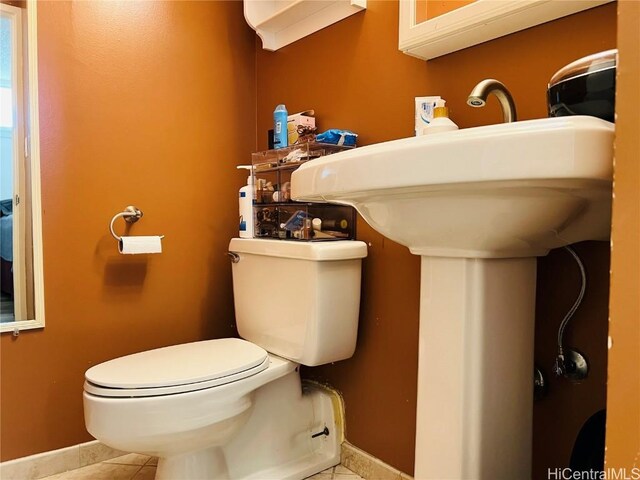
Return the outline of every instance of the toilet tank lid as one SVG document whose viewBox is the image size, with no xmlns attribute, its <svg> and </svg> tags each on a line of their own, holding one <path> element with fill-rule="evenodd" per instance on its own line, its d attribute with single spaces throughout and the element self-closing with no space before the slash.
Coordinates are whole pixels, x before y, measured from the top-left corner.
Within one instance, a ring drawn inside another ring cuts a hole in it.
<svg viewBox="0 0 640 480">
<path fill-rule="evenodd" d="M 327 241 L 323 242 L 310 242 L 263 239 L 255 239 L 233 238 L 229 245 L 229 251 L 237 253 L 245 253 L 277 257 L 318 261 L 330 261 L 356 259 L 367 257 L 367 247 L 364 242 L 352 240 Z"/>
</svg>

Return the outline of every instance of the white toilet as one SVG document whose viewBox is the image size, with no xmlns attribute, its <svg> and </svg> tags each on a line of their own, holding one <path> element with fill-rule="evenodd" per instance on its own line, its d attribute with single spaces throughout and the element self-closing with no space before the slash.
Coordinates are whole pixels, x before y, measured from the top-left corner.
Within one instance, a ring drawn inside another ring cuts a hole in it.
<svg viewBox="0 0 640 480">
<path fill-rule="evenodd" d="M 233 338 L 204 341 L 172 346 L 121 357 L 90 368 L 85 374 L 84 407 L 87 430 L 103 443 L 117 449 L 159 457 L 156 480 L 224 479 L 301 479 L 339 463 L 342 427 L 337 397 L 320 387 L 300 385 L 299 364 L 313 366 L 350 358 L 355 350 L 359 309 L 362 258 L 367 255 L 366 244 L 358 241 L 302 242 L 255 239 L 232 239 L 230 243 L 236 318 L 239 333 L 245 340 Z"/>
</svg>

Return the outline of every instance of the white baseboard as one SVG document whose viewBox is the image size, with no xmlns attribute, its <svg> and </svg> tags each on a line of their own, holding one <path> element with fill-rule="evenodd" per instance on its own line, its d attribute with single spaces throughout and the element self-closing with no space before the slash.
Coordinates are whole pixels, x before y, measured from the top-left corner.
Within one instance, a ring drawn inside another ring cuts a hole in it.
<svg viewBox="0 0 640 480">
<path fill-rule="evenodd" d="M 361 477 L 367 480 L 413 480 L 413 478 L 376 458 L 345 441 L 342 445 L 341 454 L 341 464 Z"/>
<path fill-rule="evenodd" d="M 35 480 L 104 461 L 127 454 L 128 452 L 119 451 L 111 448 L 95 440 L 73 446 L 20 458 L 0 463 L 0 479 L 5 480 Z M 413 480 L 412 477 L 396 469 L 345 441 L 341 448 L 341 464 L 366 480 Z"/>
<path fill-rule="evenodd" d="M 95 440 L 92 441 L 56 450 L 45 452 L 0 463 L 0 479 L 5 480 L 35 480 L 107 460 L 123 455 L 127 453 L 109 447 Z"/>
</svg>

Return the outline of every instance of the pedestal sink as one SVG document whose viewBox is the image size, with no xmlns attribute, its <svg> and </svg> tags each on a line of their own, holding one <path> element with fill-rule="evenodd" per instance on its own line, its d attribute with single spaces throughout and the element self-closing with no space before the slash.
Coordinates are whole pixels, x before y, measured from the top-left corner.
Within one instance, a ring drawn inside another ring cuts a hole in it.
<svg viewBox="0 0 640 480">
<path fill-rule="evenodd" d="M 415 479 L 462 479 L 519 480 L 531 478 L 532 387 L 536 268 L 535 257 L 546 255 L 550 249 L 585 240 L 609 239 L 614 125 L 594 117 L 574 116 L 493 125 L 381 143 L 309 161 L 292 174 L 292 198 L 352 205 L 374 229 L 421 256 L 421 286 Z"/>
</svg>

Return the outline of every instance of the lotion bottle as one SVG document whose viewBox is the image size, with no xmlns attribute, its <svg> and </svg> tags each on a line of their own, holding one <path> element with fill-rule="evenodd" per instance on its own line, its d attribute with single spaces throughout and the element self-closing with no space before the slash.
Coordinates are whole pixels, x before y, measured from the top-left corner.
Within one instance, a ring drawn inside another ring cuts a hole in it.
<svg viewBox="0 0 640 480">
<path fill-rule="evenodd" d="M 274 128 L 273 141 L 275 149 L 287 147 L 288 145 L 288 128 L 287 124 L 288 118 L 288 113 L 284 104 L 279 104 L 274 111 Z"/>
<path fill-rule="evenodd" d="M 239 189 L 239 234 L 240 238 L 254 238 L 254 233 L 253 202 L 255 198 L 255 192 L 254 179 L 252 169 L 253 167 L 249 165 L 241 165 L 236 168 L 249 170 L 249 175 L 247 179 L 247 184 Z"/>
<path fill-rule="evenodd" d="M 433 118 L 427 127 L 424 128 L 424 135 L 428 134 L 448 131 L 457 130 L 459 127 L 449 118 L 448 109 L 445 105 L 446 101 L 442 99 L 438 99 L 435 103 L 435 107 L 433 113 Z"/>
</svg>

